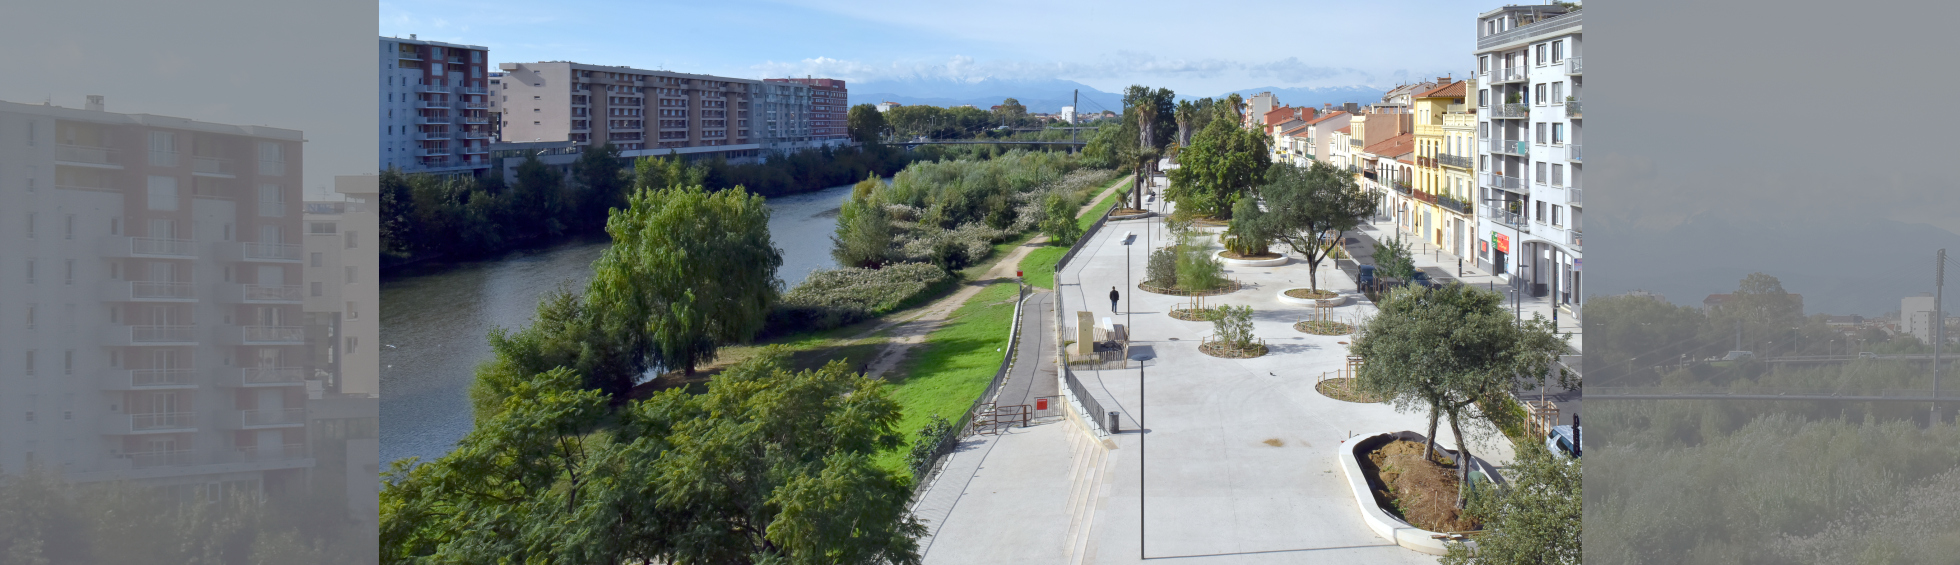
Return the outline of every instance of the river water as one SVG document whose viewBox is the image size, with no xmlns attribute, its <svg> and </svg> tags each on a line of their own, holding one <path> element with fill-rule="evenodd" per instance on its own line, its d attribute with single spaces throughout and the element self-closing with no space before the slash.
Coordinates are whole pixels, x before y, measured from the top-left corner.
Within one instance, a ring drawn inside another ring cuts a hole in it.
<svg viewBox="0 0 1960 565">
<path fill-rule="evenodd" d="M 602 254 L 609 240 L 603 236 L 591 240 L 569 242 L 541 249 L 513 253 L 499 259 L 454 265 L 429 274 L 393 277 L 381 283 L 381 408 L 380 455 L 384 462 L 417 455 L 427 462 L 444 454 L 473 426 L 467 395 L 475 366 L 491 356 L 486 336 L 493 327 L 519 328 L 529 320 L 541 295 L 562 284 L 578 290 L 591 277 L 590 266 Z M 784 263 L 778 273 L 788 289 L 801 282 L 811 271 L 835 267 L 830 252 L 838 206 L 850 194 L 851 184 L 814 192 L 769 199 L 771 238 L 782 253 Z"/>
</svg>

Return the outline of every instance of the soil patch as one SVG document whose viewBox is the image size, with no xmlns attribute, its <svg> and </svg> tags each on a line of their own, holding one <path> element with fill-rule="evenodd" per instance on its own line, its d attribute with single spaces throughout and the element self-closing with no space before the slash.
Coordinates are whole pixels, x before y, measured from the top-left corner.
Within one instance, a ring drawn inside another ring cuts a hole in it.
<svg viewBox="0 0 1960 565">
<path fill-rule="evenodd" d="M 1222 220 L 1210 218 L 1198 218 L 1193 221 L 1194 226 L 1203 227 L 1229 227 L 1229 220 Z"/>
<path fill-rule="evenodd" d="M 1360 462 L 1366 475 L 1373 475 L 1378 481 L 1369 481 L 1378 501 L 1411 525 L 1434 532 L 1464 532 L 1478 530 L 1481 526 L 1476 520 L 1461 514 L 1454 506 L 1458 485 L 1455 462 L 1439 451 L 1437 456 L 1443 463 L 1423 458 L 1424 445 L 1420 442 L 1396 440 L 1370 452 L 1365 460 Z"/>
<path fill-rule="evenodd" d="M 1112 216 L 1130 216 L 1148 214 L 1150 211 L 1126 207 L 1122 207 L 1113 210 L 1110 214 Z"/>
<path fill-rule="evenodd" d="M 1328 299 L 1337 297 L 1340 293 L 1326 290 L 1315 290 L 1299 288 L 1285 290 L 1285 295 L 1292 298 L 1301 299 Z"/>
<path fill-rule="evenodd" d="M 1249 347 L 1241 349 L 1223 342 L 1208 342 L 1200 345 L 1200 351 L 1208 355 L 1215 357 L 1236 359 L 1253 358 L 1262 356 L 1268 352 L 1268 348 L 1262 344 L 1254 344 Z"/>
<path fill-rule="evenodd" d="M 1263 441 L 1264 444 L 1275 447 L 1280 447 L 1284 446 L 1284 441 L 1277 438 L 1272 438 Z"/>
<path fill-rule="evenodd" d="M 1321 320 L 1310 320 L 1296 323 L 1294 329 L 1306 333 L 1325 336 L 1346 335 L 1352 331 L 1352 326 L 1346 323 Z"/>
<path fill-rule="evenodd" d="M 1168 314 L 1173 318 L 1186 321 L 1198 321 L 1202 322 L 1213 321 L 1217 318 L 1218 312 L 1216 309 L 1205 308 L 1207 309 L 1174 309 Z"/>
<path fill-rule="evenodd" d="M 1387 400 L 1366 393 L 1358 389 L 1352 378 L 1330 378 L 1318 382 L 1315 387 L 1318 392 L 1328 397 L 1348 402 L 1361 403 L 1378 403 L 1383 402 Z"/>
<path fill-rule="evenodd" d="M 1276 259 L 1282 257 L 1280 254 L 1270 252 L 1249 255 L 1241 254 L 1228 250 L 1219 253 L 1219 256 L 1224 258 L 1238 260 L 1261 260 Z"/>
<path fill-rule="evenodd" d="M 1147 282 L 1138 283 L 1137 288 L 1144 291 L 1159 294 L 1178 296 L 1210 296 L 1226 294 L 1239 290 L 1243 286 L 1239 281 L 1228 279 L 1222 287 L 1205 290 L 1188 290 L 1157 286 Z"/>
</svg>

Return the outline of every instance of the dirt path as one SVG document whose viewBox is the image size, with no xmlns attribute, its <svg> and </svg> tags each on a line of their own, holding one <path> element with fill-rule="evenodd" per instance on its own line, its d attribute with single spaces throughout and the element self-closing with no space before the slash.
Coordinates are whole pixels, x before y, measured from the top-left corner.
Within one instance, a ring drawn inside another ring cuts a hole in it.
<svg viewBox="0 0 1960 565">
<path fill-rule="evenodd" d="M 986 282 L 1009 277 L 1024 257 L 1033 250 L 1046 245 L 1048 236 L 1038 235 L 1022 245 L 1015 247 L 997 261 L 995 265 L 975 280 L 961 286 L 959 290 L 901 318 L 889 320 L 849 339 L 854 341 L 870 337 L 881 332 L 887 332 L 890 339 L 872 359 L 867 372 L 872 378 L 878 378 L 904 359 L 912 348 L 923 342 L 924 337 L 943 325 L 951 314 L 985 286 Z M 1078 217 L 1119 189 L 1128 185 L 1125 181 L 1131 177 L 1127 175 L 1120 178 L 1108 188 L 1092 197 L 1078 212 Z"/>
</svg>

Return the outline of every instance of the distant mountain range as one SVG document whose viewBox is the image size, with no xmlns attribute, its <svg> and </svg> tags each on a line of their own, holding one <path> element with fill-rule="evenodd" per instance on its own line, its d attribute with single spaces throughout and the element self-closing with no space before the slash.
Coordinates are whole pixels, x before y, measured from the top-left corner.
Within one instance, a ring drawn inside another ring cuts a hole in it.
<svg viewBox="0 0 1960 565">
<path fill-rule="evenodd" d="M 1757 220 L 1702 214 L 1668 230 L 1628 228 L 1595 222 L 1590 226 L 1595 242 L 1587 247 L 1587 294 L 1595 296 L 1619 294 L 1638 289 L 1661 294 L 1671 303 L 1699 307 L 1706 295 L 1734 292 L 1743 278 L 1754 271 L 1776 276 L 1786 291 L 1802 295 L 1806 314 L 1860 315 L 1874 316 L 1898 310 L 1902 298 L 1933 290 L 1934 250 L 1946 247 L 1950 256 L 1960 252 L 1960 235 L 1933 226 L 1876 219 L 1837 218 Z"/>
<path fill-rule="evenodd" d="M 928 105 L 946 107 L 970 105 L 983 109 L 1000 104 L 1005 98 L 1014 97 L 1032 113 L 1054 113 L 1071 104 L 1073 95 L 1079 91 L 1081 112 L 1122 111 L 1122 94 L 1101 91 L 1093 87 L 1068 80 L 1009 81 L 989 78 L 978 82 L 924 79 L 893 81 L 869 81 L 849 84 L 849 105 L 874 104 L 887 101 L 908 105 Z M 1269 90 L 1277 96 L 1281 104 L 1291 106 L 1320 106 L 1325 103 L 1341 104 L 1347 102 L 1366 104 L 1379 101 L 1385 90 L 1366 86 L 1295 88 L 1265 87 L 1235 91 L 1245 98 Z M 1195 100 L 1208 96 L 1178 95 L 1178 100 Z M 1209 96 L 1218 100 L 1232 93 L 1228 92 Z"/>
</svg>

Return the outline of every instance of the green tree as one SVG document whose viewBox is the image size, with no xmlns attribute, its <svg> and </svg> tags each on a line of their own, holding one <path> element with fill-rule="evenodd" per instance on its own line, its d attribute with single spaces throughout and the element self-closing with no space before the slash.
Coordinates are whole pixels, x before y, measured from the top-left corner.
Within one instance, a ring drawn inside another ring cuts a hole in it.
<svg viewBox="0 0 1960 565">
<path fill-rule="evenodd" d="M 1003 101 L 995 113 L 1003 125 L 1016 126 L 1022 124 L 1027 117 L 1027 108 L 1016 99 L 1009 97 Z"/>
<path fill-rule="evenodd" d="M 1064 246 L 1073 245 L 1082 234 L 1082 229 L 1076 219 L 1076 207 L 1073 202 L 1060 193 L 1051 193 L 1046 200 L 1044 208 L 1045 214 L 1040 228 L 1049 236 L 1053 244 Z"/>
<path fill-rule="evenodd" d="M 620 157 L 620 150 L 609 141 L 581 153 L 572 166 L 572 176 L 575 182 L 575 227 L 580 231 L 602 227 L 609 210 L 624 207 L 628 184 L 624 169 L 625 163 Z"/>
<path fill-rule="evenodd" d="M 711 193 L 698 186 L 662 189 L 641 185 L 630 200 L 629 208 L 613 214 L 606 227 L 614 242 L 596 263 L 589 302 L 609 308 L 618 308 L 643 322 L 659 359 L 668 369 L 682 369 L 691 375 L 699 363 L 713 360 L 720 345 L 749 340 L 760 330 L 782 284 L 775 274 L 783 261 L 768 232 L 769 209 L 760 195 L 752 195 L 741 187 Z"/>
<path fill-rule="evenodd" d="M 1471 498 L 1467 512 L 1482 522 L 1485 532 L 1477 538 L 1475 554 L 1465 545 L 1452 543 L 1440 562 L 1446 565 L 1579 564 L 1582 558 L 1582 470 L 1578 461 L 1564 459 L 1537 443 L 1527 442 L 1518 448 L 1517 457 L 1506 470 L 1510 483 L 1501 487 L 1480 489 Z"/>
<path fill-rule="evenodd" d="M 1243 255 L 1262 255 L 1268 253 L 1271 243 L 1282 236 L 1281 226 L 1278 222 L 1281 217 L 1262 208 L 1256 199 L 1242 199 L 1236 205 L 1230 222 L 1224 236 L 1223 242 L 1228 250 Z"/>
<path fill-rule="evenodd" d="M 851 267 L 880 268 L 888 261 L 893 240 L 894 230 L 885 208 L 875 198 L 876 188 L 884 183 L 874 176 L 858 184 L 854 189 L 854 196 L 841 205 L 835 234 L 833 238 L 833 258 L 841 265 Z"/>
<path fill-rule="evenodd" d="M 475 418 L 480 426 L 498 415 L 513 392 L 552 369 L 568 368 L 582 377 L 582 387 L 600 391 L 622 404 L 642 373 L 658 359 L 651 354 L 650 337 L 642 324 L 622 310 L 608 307 L 602 299 L 589 304 L 586 296 L 561 287 L 541 297 L 536 313 L 527 326 L 515 331 L 496 327 L 488 334 L 493 357 L 478 366 L 469 393 Z"/>
<path fill-rule="evenodd" d="M 1379 312 L 1366 322 L 1349 351 L 1365 360 L 1357 372 L 1357 386 L 1378 397 L 1392 399 L 1398 410 L 1428 410 L 1430 421 L 1425 445 L 1426 453 L 1433 453 L 1439 417 L 1449 418 L 1460 454 L 1457 464 L 1461 485 L 1470 485 L 1471 449 L 1464 436 L 1470 407 L 1480 402 L 1487 406 L 1509 406 L 1508 391 L 1518 379 L 1551 372 L 1555 357 L 1567 351 L 1566 338 L 1557 336 L 1549 321 L 1535 315 L 1530 322 L 1518 323 L 1502 306 L 1499 294 L 1454 283 L 1439 289 L 1411 286 L 1398 288 L 1378 304 Z M 1509 424 L 1510 410 L 1478 411 L 1478 417 L 1500 427 Z M 1466 503 L 1460 491 L 1457 504 L 1460 509 Z"/>
<path fill-rule="evenodd" d="M 1183 207 L 1189 205 L 1197 212 L 1227 219 L 1237 200 L 1250 194 L 1261 180 L 1271 162 L 1266 137 L 1255 131 L 1243 130 L 1223 120 L 1216 120 L 1195 136 L 1190 146 L 1180 150 L 1180 167 L 1169 172 L 1171 184 L 1166 195 Z"/>
<path fill-rule="evenodd" d="M 560 236 L 568 228 L 565 222 L 567 206 L 563 176 L 542 163 L 535 152 L 530 152 L 515 170 L 515 181 L 511 187 L 514 209 L 524 211 L 513 216 L 519 221 L 519 232 L 552 238 Z"/>
<path fill-rule="evenodd" d="M 1374 243 L 1373 260 L 1379 276 L 1404 280 L 1412 277 L 1416 269 L 1413 263 L 1413 258 L 1405 242 L 1397 235 Z"/>
<path fill-rule="evenodd" d="M 1171 90 L 1163 88 L 1151 88 L 1140 85 L 1131 85 L 1125 89 L 1123 100 L 1125 124 L 1136 131 L 1148 133 L 1149 147 L 1159 152 L 1173 140 L 1176 130 L 1176 112 L 1175 95 Z"/>
<path fill-rule="evenodd" d="M 847 114 L 847 129 L 850 136 L 853 140 L 861 144 L 868 145 L 876 144 L 887 129 L 887 125 L 884 115 L 872 104 L 859 104 L 851 108 Z"/>
<path fill-rule="evenodd" d="M 415 253 L 415 242 L 420 240 L 415 203 L 408 177 L 397 168 L 391 166 L 379 174 L 379 229 L 383 254 L 396 258 L 407 258 Z"/>
<path fill-rule="evenodd" d="M 1264 223 L 1272 239 L 1283 242 L 1307 261 L 1311 289 L 1317 289 L 1318 266 L 1336 247 L 1344 242 L 1346 232 L 1355 228 L 1366 217 L 1374 213 L 1375 201 L 1359 188 L 1350 175 L 1339 172 L 1330 165 L 1317 161 L 1308 168 L 1300 168 L 1288 163 L 1276 163 L 1268 171 L 1260 194 L 1265 203 Z"/>
</svg>

